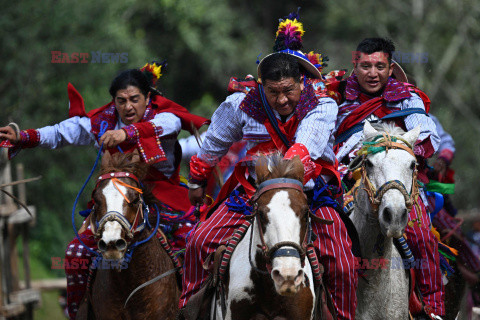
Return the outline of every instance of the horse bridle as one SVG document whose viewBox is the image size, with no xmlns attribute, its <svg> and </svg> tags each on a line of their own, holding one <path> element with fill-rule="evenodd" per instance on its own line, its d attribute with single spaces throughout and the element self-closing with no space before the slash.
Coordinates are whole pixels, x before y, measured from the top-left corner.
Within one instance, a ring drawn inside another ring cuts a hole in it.
<svg viewBox="0 0 480 320">
<path fill-rule="evenodd" d="M 129 187 L 139 192 L 140 201 L 134 221 L 131 225 L 130 223 L 123 214 L 117 211 L 108 211 L 95 226 L 97 230 L 91 230 L 94 234 L 95 238 L 100 238 L 107 222 L 114 221 L 120 224 L 122 228 L 126 233 L 127 237 L 131 240 L 138 233 L 144 230 L 146 224 L 148 215 L 143 213 L 149 209 L 145 206 L 141 196 L 141 192 L 138 191 L 140 186 L 140 181 L 134 174 L 127 172 L 113 172 L 115 173 L 110 173 L 99 176 L 97 180 L 97 188 L 99 183 L 105 180 L 123 178 L 129 178 L 135 180 L 138 187 L 129 186 Z"/>
<path fill-rule="evenodd" d="M 375 187 L 367 175 L 365 166 L 366 158 L 369 153 L 369 148 L 385 148 L 385 153 L 390 149 L 401 149 L 411 154 L 415 159 L 416 157 L 410 144 L 404 140 L 398 137 L 392 137 L 386 133 L 376 138 L 383 136 L 383 139 L 377 143 L 369 144 L 367 148 L 363 148 L 359 151 L 359 155 L 362 157 L 360 163 L 355 168 L 360 168 L 361 174 L 361 182 L 365 187 L 361 189 L 366 191 L 371 205 L 373 214 L 375 219 L 378 219 L 379 209 L 383 196 L 388 190 L 395 189 L 399 191 L 404 197 L 407 210 L 410 211 L 414 205 L 418 206 L 417 198 L 419 194 L 417 180 L 418 171 L 416 165 L 413 172 L 412 179 L 412 193 L 408 192 L 404 184 L 398 180 L 391 180 L 386 182 L 377 189 Z M 402 144 L 395 141 L 397 139 L 401 140 L 406 144 Z M 356 192 L 358 189 L 353 194 L 356 202 Z"/>
<path fill-rule="evenodd" d="M 310 232 L 308 230 L 310 225 L 309 220 L 310 215 L 307 213 L 307 228 L 302 245 L 291 241 L 282 241 L 269 248 L 265 241 L 261 220 L 259 216 L 261 214 L 258 210 L 258 200 L 266 191 L 277 189 L 293 189 L 299 191 L 306 197 L 303 191 L 303 183 L 295 179 L 285 178 L 274 178 L 266 181 L 260 184 L 255 193 L 250 200 L 253 205 L 253 212 L 251 216 L 253 225 L 256 219 L 261 243 L 262 244 L 257 246 L 262 250 L 263 255 L 266 260 L 266 265 L 268 272 L 260 270 L 254 266 L 251 260 L 251 253 L 253 229 L 251 233 L 249 249 L 249 257 L 251 266 L 258 272 L 265 274 L 269 274 L 272 269 L 271 264 L 273 259 L 277 257 L 296 257 L 300 259 L 302 268 L 303 268 L 305 264 L 306 248 Z M 289 248 L 282 248 L 285 247 L 293 247 L 293 249 Z"/>
</svg>

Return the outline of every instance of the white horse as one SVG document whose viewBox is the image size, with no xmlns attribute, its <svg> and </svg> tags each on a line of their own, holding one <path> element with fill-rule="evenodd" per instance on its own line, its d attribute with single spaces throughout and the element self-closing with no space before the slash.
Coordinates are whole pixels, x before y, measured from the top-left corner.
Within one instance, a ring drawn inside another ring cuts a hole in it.
<svg viewBox="0 0 480 320">
<path fill-rule="evenodd" d="M 256 169 L 258 189 L 253 198 L 253 214 L 252 223 L 242 240 L 238 244 L 231 258 L 228 275 L 225 284 L 224 306 L 225 314 L 222 313 L 222 299 L 219 297 L 212 302 L 212 319 L 288 319 L 309 320 L 313 318 L 315 304 L 316 304 L 312 269 L 308 260 L 305 256 L 305 247 L 308 233 L 307 222 L 310 217 L 307 201 L 303 191 L 303 180 L 304 172 L 303 165 L 297 156 L 291 161 L 282 160 L 281 156 L 275 155 L 267 158 L 262 157 L 257 162 Z"/>
<path fill-rule="evenodd" d="M 354 194 L 355 198 L 354 211 L 351 218 L 358 231 L 363 255 L 366 260 L 360 263 L 360 267 L 366 267 L 366 263 L 371 268 L 366 270 L 366 280 L 360 277 L 357 292 L 358 305 L 356 312 L 356 319 L 408 319 L 409 305 L 409 282 L 399 253 L 393 243 L 393 238 L 401 237 L 408 222 L 408 213 L 412 206 L 413 200 L 410 195 L 416 188 L 416 159 L 413 154 L 412 147 L 418 138 L 420 131 L 418 127 L 406 133 L 401 129 L 391 124 L 376 125 L 377 130 L 367 121 L 364 126 L 364 148 L 365 154 L 361 164 L 362 176 L 361 183 Z M 378 148 L 387 145 L 384 152 Z M 367 147 L 376 148 L 368 151 Z"/>
</svg>

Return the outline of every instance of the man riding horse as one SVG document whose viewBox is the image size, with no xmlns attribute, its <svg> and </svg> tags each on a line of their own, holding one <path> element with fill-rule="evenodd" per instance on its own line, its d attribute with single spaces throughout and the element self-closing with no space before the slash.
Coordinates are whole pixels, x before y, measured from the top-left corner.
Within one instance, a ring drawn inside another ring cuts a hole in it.
<svg viewBox="0 0 480 320">
<path fill-rule="evenodd" d="M 180 186 L 179 167 L 181 152 L 177 139 L 180 129 L 192 130 L 192 123 L 198 129 L 207 119 L 190 114 L 186 109 L 160 95 L 154 87 L 164 65 L 153 63 L 145 66 L 142 70 L 132 69 L 122 72 L 112 81 L 109 92 L 113 100 L 105 106 L 86 113 L 82 98 L 70 83 L 68 89 L 70 103 L 69 118 L 55 125 L 37 129 L 19 130 L 15 124 L 0 128 L 0 139 L 4 140 L 0 146 L 9 147 L 9 157 L 13 157 L 22 149 L 38 146 L 53 149 L 69 145 L 85 145 L 94 144 L 98 147 L 103 145 L 103 149 L 113 153 L 121 151 L 127 153 L 138 150 L 143 161 L 151 165 L 147 177 L 143 182 L 153 186 L 152 193 L 162 204 L 160 211 L 181 213 L 189 210 L 190 206 L 187 196 L 187 189 Z M 74 319 L 87 285 L 88 268 L 66 268 L 68 310 L 70 317 Z M 75 238 L 68 246 L 66 252 L 67 265 L 71 265 L 71 259 L 90 258 L 90 252 Z M 85 222 L 80 235 L 86 245 L 96 248 L 94 236 Z"/>
<path fill-rule="evenodd" d="M 345 80 L 331 84 L 328 89 L 336 92 L 339 109 L 335 135 L 336 139 L 334 149 L 338 160 L 344 168 L 354 159 L 361 145 L 363 123 L 367 120 L 371 122 L 392 120 L 405 130 L 411 130 L 418 126 L 422 127 L 419 137 L 414 147 L 414 151 L 417 158 L 430 158 L 438 148 L 440 140 L 438 136 L 434 122 L 427 115 L 430 103 L 428 97 L 414 86 L 404 83 L 406 79 L 398 79 L 403 71 L 392 59 L 392 54 L 395 50 L 394 44 L 389 40 L 381 38 L 370 38 L 362 40 L 353 55 L 353 74 Z M 407 242 L 414 255 L 415 259 L 426 259 L 429 268 L 425 270 L 416 270 L 416 280 L 419 286 L 425 306 L 423 316 L 436 317 L 445 313 L 444 306 L 444 289 L 439 265 L 438 242 L 430 229 L 431 223 L 425 207 L 425 198 L 421 197 L 420 203 L 421 213 L 416 209 L 412 209 L 409 214 L 410 222 L 405 231 Z M 419 179 L 425 181 L 426 177 L 420 167 L 419 174 Z M 398 71 L 396 79 L 391 76 L 394 71 Z M 421 165 L 425 161 L 418 161 Z"/>
<path fill-rule="evenodd" d="M 230 209 L 225 199 L 234 189 L 243 200 L 249 199 L 254 191 L 255 168 L 251 160 L 254 155 L 280 151 L 288 159 L 299 156 L 305 168 L 304 190 L 310 201 L 316 202 L 315 215 L 335 222 L 331 226 L 312 222 L 313 233 L 317 236 L 314 243 L 320 262 L 325 266 L 326 284 L 333 299 L 339 319 L 353 319 L 355 314 L 357 281 L 351 242 L 344 224 L 336 210 L 318 200 L 323 197 L 326 202 L 335 203 L 330 190 L 338 190 L 340 184 L 333 147 L 333 133 L 337 114 L 337 104 L 327 94 L 319 71 L 300 50 L 303 27 L 295 13 L 280 22 L 273 53 L 265 57 L 258 65 L 258 83 L 246 93 L 238 92 L 228 96 L 215 112 L 199 153 L 191 158 L 190 167 L 189 195 L 192 205 L 203 203 L 205 185 L 215 166 L 233 143 L 242 139 L 247 141 L 247 159 L 236 166 L 235 171 L 218 196 L 219 205 L 195 230 L 188 240 L 184 264 L 183 287 L 180 303 L 184 317 L 192 306 L 188 303 L 201 287 L 209 274 L 202 267 L 208 256 L 221 244 L 225 243 L 246 218 L 244 213 Z"/>
</svg>

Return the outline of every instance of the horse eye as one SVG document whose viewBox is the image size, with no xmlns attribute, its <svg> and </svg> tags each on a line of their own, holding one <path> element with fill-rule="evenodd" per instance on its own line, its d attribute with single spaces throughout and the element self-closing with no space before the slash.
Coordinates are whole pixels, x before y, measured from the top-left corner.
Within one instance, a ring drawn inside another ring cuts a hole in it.
<svg viewBox="0 0 480 320">
<path fill-rule="evenodd" d="M 136 199 L 132 201 L 128 204 L 131 206 L 134 206 L 138 204 L 140 199 L 141 198 L 136 197 L 138 198 L 134 198 Z"/>
<path fill-rule="evenodd" d="M 412 161 L 411 166 L 410 164 L 410 169 L 413 170 L 415 169 L 416 165 L 416 161 Z"/>
<path fill-rule="evenodd" d="M 368 168 L 372 168 L 373 166 L 372 162 L 371 161 L 367 159 L 365 162 L 365 163 Z"/>
</svg>

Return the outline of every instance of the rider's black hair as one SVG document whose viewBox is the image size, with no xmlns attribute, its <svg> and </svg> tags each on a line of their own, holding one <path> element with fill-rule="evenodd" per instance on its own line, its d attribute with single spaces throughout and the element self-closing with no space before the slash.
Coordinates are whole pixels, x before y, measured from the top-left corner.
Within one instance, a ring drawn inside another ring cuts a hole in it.
<svg viewBox="0 0 480 320">
<path fill-rule="evenodd" d="M 301 67 L 298 62 L 297 59 L 289 54 L 281 53 L 276 53 L 266 57 L 262 62 L 260 66 L 260 70 L 262 81 L 265 85 L 265 80 L 278 81 L 284 78 L 288 78 L 292 77 L 296 82 L 300 82 L 301 78 Z"/>
<path fill-rule="evenodd" d="M 140 70 L 136 69 L 130 69 L 121 72 L 115 77 L 110 86 L 109 92 L 111 96 L 115 99 L 116 95 L 119 90 L 125 89 L 129 86 L 133 86 L 138 88 L 142 94 L 146 97 L 148 93 L 152 91 L 150 84 L 146 77 Z"/>
<path fill-rule="evenodd" d="M 395 46 L 393 42 L 389 39 L 383 38 L 366 38 L 359 43 L 356 50 L 358 54 L 359 53 L 371 54 L 375 52 L 383 52 L 387 54 L 388 62 L 391 63 L 392 55 L 395 50 Z"/>
</svg>

